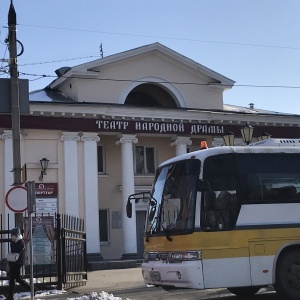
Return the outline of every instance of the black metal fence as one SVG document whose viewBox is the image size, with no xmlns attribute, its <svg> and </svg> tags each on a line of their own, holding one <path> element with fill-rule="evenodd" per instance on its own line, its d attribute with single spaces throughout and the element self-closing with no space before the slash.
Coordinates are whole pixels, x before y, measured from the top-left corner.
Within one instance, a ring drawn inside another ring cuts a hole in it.
<svg viewBox="0 0 300 300">
<path fill-rule="evenodd" d="M 24 213 L 18 221 L 17 227 L 21 227 L 24 240 L 26 244 L 26 261 L 21 273 L 23 278 L 30 279 L 30 245 L 33 244 L 33 277 L 35 281 L 35 285 L 40 289 L 50 289 L 55 288 L 59 289 L 85 285 L 87 281 L 86 239 L 86 234 L 84 230 L 84 221 L 78 218 L 60 214 L 52 215 L 33 215 L 32 220 L 33 224 L 32 241 L 30 244 L 29 225 L 29 218 Z M 8 224 L 10 224 L 9 215 L 4 218 L 3 214 L 0 215 L 0 288 L 8 285 L 8 280 L 6 270 L 6 255 L 9 250 L 10 236 L 10 229 Z"/>
<path fill-rule="evenodd" d="M 62 215 L 61 221 L 62 225 L 61 236 L 62 246 L 61 248 L 65 250 L 62 253 L 63 283 L 65 287 L 72 287 L 81 285 L 85 285 L 87 281 L 87 268 L 86 245 L 86 234 L 84 230 L 84 220 L 75 217 L 64 215 Z"/>
</svg>

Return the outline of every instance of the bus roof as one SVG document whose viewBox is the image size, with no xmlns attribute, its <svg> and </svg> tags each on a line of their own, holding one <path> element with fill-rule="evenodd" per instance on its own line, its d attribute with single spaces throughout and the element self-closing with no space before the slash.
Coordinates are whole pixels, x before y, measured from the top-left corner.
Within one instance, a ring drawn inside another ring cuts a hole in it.
<svg viewBox="0 0 300 300">
<path fill-rule="evenodd" d="M 247 146 L 226 146 L 216 147 L 200 150 L 199 150 L 174 157 L 160 164 L 160 167 L 180 160 L 190 159 L 193 158 L 203 160 L 207 157 L 221 154 L 234 153 L 300 153 L 300 140 L 292 139 L 269 139 L 267 140 L 261 141 L 251 144 Z"/>
<path fill-rule="evenodd" d="M 252 143 L 248 146 L 265 146 L 290 147 L 300 147 L 300 139 L 277 139 L 272 138 L 261 141 L 255 142 L 256 143 Z"/>
</svg>

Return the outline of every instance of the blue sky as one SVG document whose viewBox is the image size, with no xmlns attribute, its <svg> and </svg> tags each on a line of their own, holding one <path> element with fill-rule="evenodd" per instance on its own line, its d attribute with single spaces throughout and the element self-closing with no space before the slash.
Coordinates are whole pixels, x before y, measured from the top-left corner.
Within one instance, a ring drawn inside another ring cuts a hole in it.
<svg viewBox="0 0 300 300">
<path fill-rule="evenodd" d="M 166 0 L 48 0 L 13 0 L 17 15 L 17 38 L 24 46 L 24 53 L 18 59 L 20 78 L 29 78 L 30 90 L 42 89 L 54 79 L 55 70 L 63 66 L 73 66 L 99 58 L 99 47 L 102 42 L 104 57 L 155 42 L 160 43 L 235 81 L 237 85 L 224 93 L 224 103 L 249 107 L 248 103 L 254 103 L 256 108 L 266 109 L 282 112 L 300 114 L 300 17 L 300 0 L 294 0 Z M 0 7 L 0 52 L 1 58 L 8 58 L 8 51 L 4 41 L 7 36 L 7 17 L 10 0 L 1 0 Z M 9 75 L 1 73 L 3 79 Z M 6 64 L 1 62 L 2 70 Z M 47 75 L 43 79 L 40 75 Z"/>
</svg>

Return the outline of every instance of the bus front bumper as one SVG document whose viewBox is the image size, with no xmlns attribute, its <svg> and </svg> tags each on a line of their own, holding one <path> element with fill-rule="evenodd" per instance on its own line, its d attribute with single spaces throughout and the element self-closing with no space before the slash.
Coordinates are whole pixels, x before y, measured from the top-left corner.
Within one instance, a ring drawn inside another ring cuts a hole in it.
<svg viewBox="0 0 300 300">
<path fill-rule="evenodd" d="M 185 261 L 178 263 L 169 263 L 158 261 L 152 262 L 142 263 L 141 267 L 144 280 L 145 284 L 164 286 L 168 287 L 183 288 L 200 289 L 204 289 L 203 279 L 202 264 L 201 259 L 196 261 Z"/>
</svg>

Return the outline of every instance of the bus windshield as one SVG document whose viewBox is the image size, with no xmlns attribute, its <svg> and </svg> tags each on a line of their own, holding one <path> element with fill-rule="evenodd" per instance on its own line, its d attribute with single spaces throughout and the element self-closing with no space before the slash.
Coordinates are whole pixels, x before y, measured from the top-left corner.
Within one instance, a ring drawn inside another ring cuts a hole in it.
<svg viewBox="0 0 300 300">
<path fill-rule="evenodd" d="M 162 167 L 157 171 L 156 178 L 152 192 L 152 196 L 157 202 L 149 207 L 146 231 L 149 237 L 152 234 L 165 234 L 167 237 L 174 234 L 184 234 L 193 232 L 195 220 L 195 206 L 197 191 L 197 185 L 199 177 L 200 167 L 200 161 L 195 159 L 191 159 L 173 163 Z"/>
</svg>

